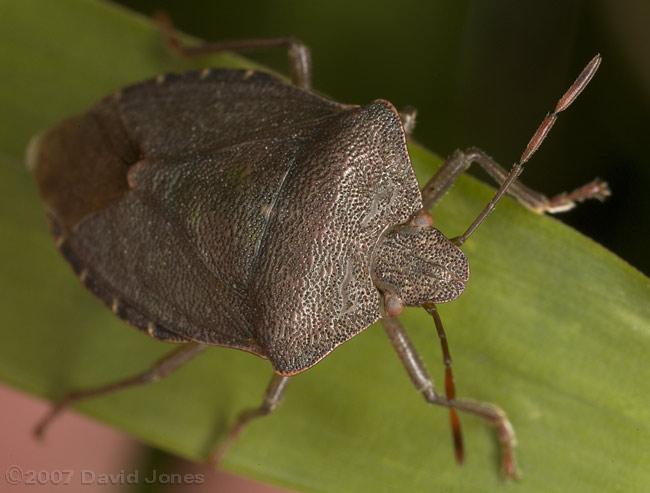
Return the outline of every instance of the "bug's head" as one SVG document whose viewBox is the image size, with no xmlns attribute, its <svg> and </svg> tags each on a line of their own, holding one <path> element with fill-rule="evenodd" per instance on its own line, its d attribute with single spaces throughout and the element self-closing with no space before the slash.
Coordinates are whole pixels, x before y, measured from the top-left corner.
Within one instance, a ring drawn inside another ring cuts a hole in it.
<svg viewBox="0 0 650 493">
<path fill-rule="evenodd" d="M 384 296 L 384 306 L 387 316 L 398 316 L 405 306 L 418 306 L 428 303 L 440 303 L 454 300 L 462 293 L 469 278 L 469 264 L 465 254 L 439 231 L 433 227 L 433 219 L 429 213 L 424 210 L 419 210 L 405 223 L 389 227 L 379 239 L 373 254 L 372 265 L 372 276 L 375 284 Z"/>
</svg>

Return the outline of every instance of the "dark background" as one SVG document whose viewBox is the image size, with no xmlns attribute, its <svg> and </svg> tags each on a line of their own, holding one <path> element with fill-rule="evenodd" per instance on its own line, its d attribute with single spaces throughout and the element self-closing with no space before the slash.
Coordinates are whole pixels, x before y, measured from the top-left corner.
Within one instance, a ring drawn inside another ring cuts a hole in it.
<svg viewBox="0 0 650 493">
<path fill-rule="evenodd" d="M 378 97 L 392 101 L 398 108 L 410 103 L 420 110 L 415 138 L 443 157 L 455 150 L 477 144 L 505 166 L 516 161 L 537 125 L 594 54 L 602 53 L 604 63 L 592 83 L 572 108 L 563 114 L 543 147 L 527 167 L 522 181 L 549 195 L 575 188 L 597 176 L 609 182 L 614 195 L 604 204 L 590 202 L 560 216 L 562 220 L 590 236 L 646 273 L 650 273 L 650 239 L 649 214 L 650 160 L 647 145 L 650 122 L 650 3 L 644 0 L 620 2 L 602 1 L 521 2 L 517 0 L 481 1 L 426 1 L 330 0 L 326 2 L 249 0 L 224 1 L 123 0 L 119 2 L 149 15 L 159 8 L 168 12 L 179 29 L 207 40 L 255 38 L 293 34 L 311 46 L 315 89 L 346 103 L 366 103 Z M 286 73 L 286 56 L 282 53 L 264 54 L 254 58 Z"/>
</svg>

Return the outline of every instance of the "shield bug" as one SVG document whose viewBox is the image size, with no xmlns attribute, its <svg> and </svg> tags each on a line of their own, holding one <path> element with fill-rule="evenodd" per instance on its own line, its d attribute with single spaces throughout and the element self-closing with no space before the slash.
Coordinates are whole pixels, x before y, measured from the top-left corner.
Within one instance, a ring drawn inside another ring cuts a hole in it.
<svg viewBox="0 0 650 493">
<path fill-rule="evenodd" d="M 495 427 L 501 445 L 504 475 L 516 477 L 513 429 L 505 413 L 497 405 L 456 398 L 448 345 L 436 304 L 456 299 L 469 279 L 469 263 L 460 248 L 507 191 L 533 212 L 560 212 L 587 198 L 601 199 L 609 193 L 605 183 L 595 181 L 572 192 L 549 199 L 516 181 L 523 167 L 542 142 L 560 112 L 566 109 L 590 81 L 600 62 L 599 55 L 591 61 L 539 127 L 518 162 L 508 173 L 479 148 L 456 152 L 420 191 L 406 149 L 406 135 L 413 127 L 414 111 L 399 112 L 383 99 L 364 106 L 336 103 L 312 92 L 309 50 L 294 38 L 219 43 L 183 48 L 167 26 L 169 44 L 183 56 L 228 49 L 288 48 L 292 85 L 263 72 L 226 69 L 207 69 L 163 76 L 124 88 L 99 102 L 85 113 L 66 120 L 35 139 L 28 150 L 28 166 L 34 173 L 57 247 L 83 283 L 118 316 L 156 339 L 182 344 L 142 374 L 98 388 L 68 393 L 39 424 L 36 431 L 40 435 L 60 410 L 82 399 L 162 378 L 211 345 L 239 348 L 269 360 L 275 372 L 258 408 L 243 411 L 214 457 L 219 457 L 247 423 L 276 409 L 292 376 L 311 367 L 337 347 L 380 319 L 412 382 L 426 401 L 449 409 L 457 460 L 463 462 L 463 446 L 457 410 L 480 416 Z M 429 211 L 459 175 L 476 161 L 500 184 L 495 196 L 460 237 L 448 239 L 434 227 Z M 443 348 L 446 395 L 439 395 L 398 317 L 405 306 L 423 306 L 432 317 Z"/>
</svg>

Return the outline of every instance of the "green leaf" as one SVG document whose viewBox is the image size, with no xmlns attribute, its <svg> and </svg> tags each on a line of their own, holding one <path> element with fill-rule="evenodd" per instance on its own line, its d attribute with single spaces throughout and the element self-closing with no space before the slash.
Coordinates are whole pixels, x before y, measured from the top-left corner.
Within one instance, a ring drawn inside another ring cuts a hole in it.
<svg viewBox="0 0 650 493">
<path fill-rule="evenodd" d="M 460 300 L 440 307 L 452 350 L 458 395 L 498 403 L 508 413 L 518 435 L 517 458 L 524 475 L 517 487 L 524 491 L 642 491 L 650 484 L 650 394 L 647 390 L 650 379 L 650 281 L 617 257 L 552 218 L 536 216 L 507 198 L 464 247 L 472 267 L 472 279 Z M 173 346 L 152 340 L 122 323 L 88 293 L 59 256 L 47 232 L 44 213 L 33 182 L 23 164 L 23 154 L 30 137 L 68 115 L 79 112 L 118 87 L 164 72 L 202 66 L 253 66 L 242 59 L 224 55 L 182 63 L 171 56 L 151 21 L 108 4 L 79 0 L 0 2 L 0 201 L 1 253 L 0 306 L 3 315 L 0 378 L 15 387 L 53 399 L 68 389 L 98 385 L 139 372 Z M 299 490 L 330 491 L 496 490 L 504 487 L 498 471 L 498 449 L 492 429 L 477 418 L 462 416 L 467 453 L 464 467 L 454 463 L 446 410 L 428 407 L 411 385 L 380 326 L 373 326 L 305 373 L 294 377 L 284 403 L 273 415 L 250 425 L 222 462 L 225 469 Z M 123 391 L 81 404 L 77 409 L 125 430 L 145 442 L 191 459 L 204 460 L 221 439 L 240 409 L 258 404 L 272 370 L 267 362 L 246 353 L 215 347 L 157 385 Z M 463 176 L 435 210 L 436 225 L 449 236 L 459 234 L 491 197 L 491 188 Z M 434 327 L 423 310 L 410 309 L 402 318 L 434 377 L 441 378 L 443 369 Z M 423 182 L 441 161 L 420 147 L 411 146 L 413 162 Z"/>
</svg>

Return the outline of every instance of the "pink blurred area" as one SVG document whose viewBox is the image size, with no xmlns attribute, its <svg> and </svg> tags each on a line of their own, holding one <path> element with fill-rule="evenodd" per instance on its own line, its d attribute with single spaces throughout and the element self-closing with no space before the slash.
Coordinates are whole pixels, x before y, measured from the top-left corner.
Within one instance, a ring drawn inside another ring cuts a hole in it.
<svg viewBox="0 0 650 493">
<path fill-rule="evenodd" d="M 31 433 L 34 425 L 49 409 L 49 403 L 0 385 L 0 400 L 2 411 L 0 426 L 1 447 L 0 452 L 0 491 L 14 492 L 27 491 L 80 491 L 84 493 L 115 491 L 135 491 L 138 484 L 149 482 L 147 491 L 175 492 L 210 491 L 237 493 L 278 493 L 286 491 L 223 472 L 211 470 L 204 466 L 179 459 L 174 461 L 173 467 L 166 466 L 164 471 L 153 471 L 149 465 L 143 466 L 148 455 L 148 449 L 127 435 L 73 412 L 65 412 L 48 431 L 47 437 L 42 441 L 36 440 Z"/>
</svg>

